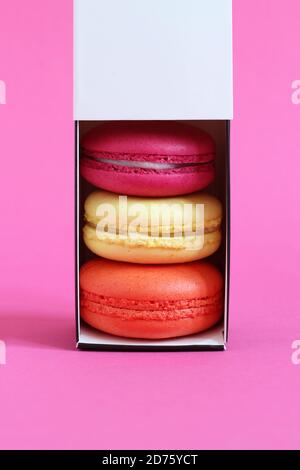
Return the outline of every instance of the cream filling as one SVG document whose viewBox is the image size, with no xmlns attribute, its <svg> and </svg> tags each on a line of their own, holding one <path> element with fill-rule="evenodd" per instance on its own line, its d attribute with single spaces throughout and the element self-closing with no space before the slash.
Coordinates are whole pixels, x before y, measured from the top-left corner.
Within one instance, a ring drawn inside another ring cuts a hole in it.
<svg viewBox="0 0 300 470">
<path fill-rule="evenodd" d="M 154 237 L 147 234 L 134 233 L 123 236 L 117 234 L 113 234 L 109 232 L 103 232 L 97 231 L 89 225 L 87 223 L 82 230 L 86 241 L 99 241 L 112 244 L 134 247 L 164 248 L 181 249 L 195 249 L 199 250 L 210 244 L 214 244 L 221 239 L 221 233 L 219 229 L 201 235 L 181 236 L 169 237 L 171 236 L 160 236 Z"/>
<path fill-rule="evenodd" d="M 194 223 L 190 224 L 177 225 L 173 224 L 166 226 L 167 225 L 154 226 L 150 228 L 155 231 L 155 235 L 160 237 L 167 233 L 172 237 L 175 234 L 185 233 L 183 234 L 192 233 L 200 233 L 204 232 L 205 234 L 220 230 L 221 224 L 221 217 L 217 217 L 215 218 L 204 222 L 204 226 L 198 226 Z M 85 221 L 88 226 L 95 231 L 99 222 L 99 218 L 85 214 Z M 142 235 L 147 235 L 151 236 L 151 231 L 149 226 L 136 226 L 136 232 Z M 122 232 L 123 234 L 126 233 L 129 225 L 129 222 L 128 225 L 123 227 L 116 224 L 114 233 L 118 234 Z M 108 232 L 111 230 L 104 230 L 104 232 Z"/>
<path fill-rule="evenodd" d="M 185 163 L 170 163 L 148 162 L 136 161 L 118 160 L 101 158 L 86 156 L 86 157 L 98 162 L 109 164 L 126 167 L 129 167 L 154 170 L 160 170 L 175 169 L 201 165 L 209 163 L 211 161 L 198 163 L 193 162 Z"/>
</svg>

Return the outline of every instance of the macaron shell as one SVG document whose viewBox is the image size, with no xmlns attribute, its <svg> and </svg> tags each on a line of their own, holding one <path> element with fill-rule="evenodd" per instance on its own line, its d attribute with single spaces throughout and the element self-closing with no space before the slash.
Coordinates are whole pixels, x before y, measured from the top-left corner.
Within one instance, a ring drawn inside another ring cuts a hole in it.
<svg viewBox="0 0 300 470">
<path fill-rule="evenodd" d="M 136 306 L 136 301 L 141 301 L 149 308 L 148 301 L 156 300 L 157 302 L 169 300 L 174 301 L 185 299 L 193 299 L 198 298 L 200 293 L 203 297 L 209 297 L 214 295 L 221 287 L 223 283 L 222 276 L 215 266 L 208 262 L 197 262 L 185 264 L 160 266 L 156 265 L 148 265 L 142 266 L 134 264 L 122 263 L 101 258 L 97 258 L 85 263 L 80 270 L 80 287 L 84 290 L 92 292 L 96 294 L 111 298 L 133 300 Z M 126 300 L 124 306 L 128 307 L 128 303 Z M 152 303 L 152 304 L 156 310 L 157 305 Z"/>
<path fill-rule="evenodd" d="M 157 339 L 181 336 L 197 333 L 211 327 L 222 318 L 223 304 L 223 280 L 219 271 L 209 263 L 198 262 L 181 265 L 165 266 L 142 266 L 97 259 L 86 263 L 80 271 L 81 305 L 81 316 L 90 326 L 114 335 L 135 338 Z"/>
<path fill-rule="evenodd" d="M 182 218 L 182 211 L 186 205 L 191 205 L 193 209 L 193 225 L 196 221 L 196 215 L 195 208 L 197 204 L 204 204 L 204 218 L 205 226 L 209 227 L 211 222 L 220 221 L 222 216 L 222 206 L 220 201 L 215 197 L 209 194 L 203 193 L 195 193 L 182 196 L 164 198 L 130 197 L 120 198 L 121 195 L 105 191 L 93 191 L 87 198 L 84 205 L 85 215 L 85 219 L 89 222 L 96 224 L 100 221 L 99 206 L 107 205 L 111 206 L 116 216 L 116 230 L 122 229 L 122 223 L 127 213 L 129 215 L 126 219 L 128 226 L 136 216 L 131 214 L 135 212 L 134 208 L 139 207 L 139 212 L 141 219 L 153 222 L 151 216 L 151 209 L 164 207 L 162 214 L 163 216 L 169 207 L 176 220 Z"/>
<path fill-rule="evenodd" d="M 92 152 L 97 153 L 101 152 L 108 153 L 112 156 L 117 154 L 123 158 L 125 154 L 154 156 L 157 155 L 173 155 L 180 156 L 214 154 L 215 150 L 215 145 L 213 139 L 209 134 L 198 128 L 182 123 L 171 121 L 123 121 L 121 122 L 107 122 L 93 129 L 84 136 L 81 140 L 81 148 L 88 153 Z"/>
<path fill-rule="evenodd" d="M 123 320 L 119 318 L 112 318 L 95 314 L 84 307 L 81 311 L 81 316 L 84 321 L 94 328 L 116 336 L 132 338 L 149 339 L 164 339 L 185 336 L 195 334 L 208 329 L 217 323 L 222 318 L 222 311 L 220 310 L 213 314 L 202 316 L 196 319 L 187 319 L 163 321 L 128 320 Z"/>
<path fill-rule="evenodd" d="M 157 197 L 174 196 L 186 194 L 195 192 L 204 188 L 214 181 L 215 173 L 215 169 L 213 164 L 207 165 L 196 169 L 192 172 L 181 171 L 181 173 L 177 173 L 169 171 L 159 172 L 144 172 L 138 169 L 135 169 L 125 173 L 122 168 L 114 168 L 114 172 L 101 169 L 101 166 L 92 168 L 82 160 L 80 167 L 81 175 L 89 182 L 95 186 L 102 188 L 108 191 L 134 196 Z"/>
</svg>

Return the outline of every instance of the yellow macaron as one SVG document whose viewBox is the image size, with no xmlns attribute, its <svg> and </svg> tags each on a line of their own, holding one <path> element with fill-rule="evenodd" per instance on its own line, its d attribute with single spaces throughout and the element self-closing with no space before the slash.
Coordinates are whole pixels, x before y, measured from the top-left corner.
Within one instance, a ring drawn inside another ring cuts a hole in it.
<svg viewBox="0 0 300 470">
<path fill-rule="evenodd" d="M 105 191 L 95 191 L 89 195 L 85 202 L 85 224 L 83 230 L 83 236 L 85 244 L 93 253 L 108 259 L 135 263 L 156 264 L 182 263 L 204 258 L 211 255 L 219 248 L 221 241 L 221 230 L 222 208 L 220 201 L 216 198 L 208 194 L 200 193 L 167 198 L 151 198 L 122 196 Z"/>
</svg>

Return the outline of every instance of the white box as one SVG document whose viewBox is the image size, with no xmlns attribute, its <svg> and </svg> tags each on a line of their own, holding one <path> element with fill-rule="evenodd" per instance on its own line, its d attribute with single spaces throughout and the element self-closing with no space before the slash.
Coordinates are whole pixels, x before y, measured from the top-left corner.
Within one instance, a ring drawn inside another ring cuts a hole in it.
<svg viewBox="0 0 300 470">
<path fill-rule="evenodd" d="M 75 47 L 74 65 L 75 91 L 74 101 L 75 111 L 75 120 L 106 120 L 225 119 L 232 119 L 233 100 L 232 85 L 232 15 L 231 0 L 75 0 L 75 27 L 74 31 Z"/>
<path fill-rule="evenodd" d="M 158 350 L 207 349 L 217 350 L 225 349 L 228 331 L 229 247 L 229 126 L 233 110 L 232 57 L 232 9 L 231 0 L 74 0 L 74 117 L 77 137 L 76 154 L 76 223 L 77 245 L 76 299 L 77 347 L 84 349 Z M 80 233 L 82 216 L 81 209 L 82 184 L 79 172 L 79 135 L 84 129 L 92 127 L 97 121 L 118 120 L 153 120 L 185 120 L 210 131 L 217 142 L 219 161 L 217 165 L 217 194 L 223 201 L 225 212 L 223 246 L 221 251 L 223 258 L 222 263 L 225 279 L 224 323 L 204 333 L 187 337 L 156 341 L 135 340 L 116 337 L 91 329 L 80 321 L 79 267 L 84 259 Z"/>
</svg>

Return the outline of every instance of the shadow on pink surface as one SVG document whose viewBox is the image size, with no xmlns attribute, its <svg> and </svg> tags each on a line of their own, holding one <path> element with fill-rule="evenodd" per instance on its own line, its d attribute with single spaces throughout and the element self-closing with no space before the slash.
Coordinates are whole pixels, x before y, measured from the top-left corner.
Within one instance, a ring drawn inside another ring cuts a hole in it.
<svg viewBox="0 0 300 470">
<path fill-rule="evenodd" d="M 52 348 L 64 350 L 75 350 L 75 324 L 73 316 L 69 315 L 51 315 L 27 313 L 23 313 L 8 313 L 0 315 L 0 338 L 9 344 L 13 344 L 20 347 L 47 348 Z"/>
</svg>

